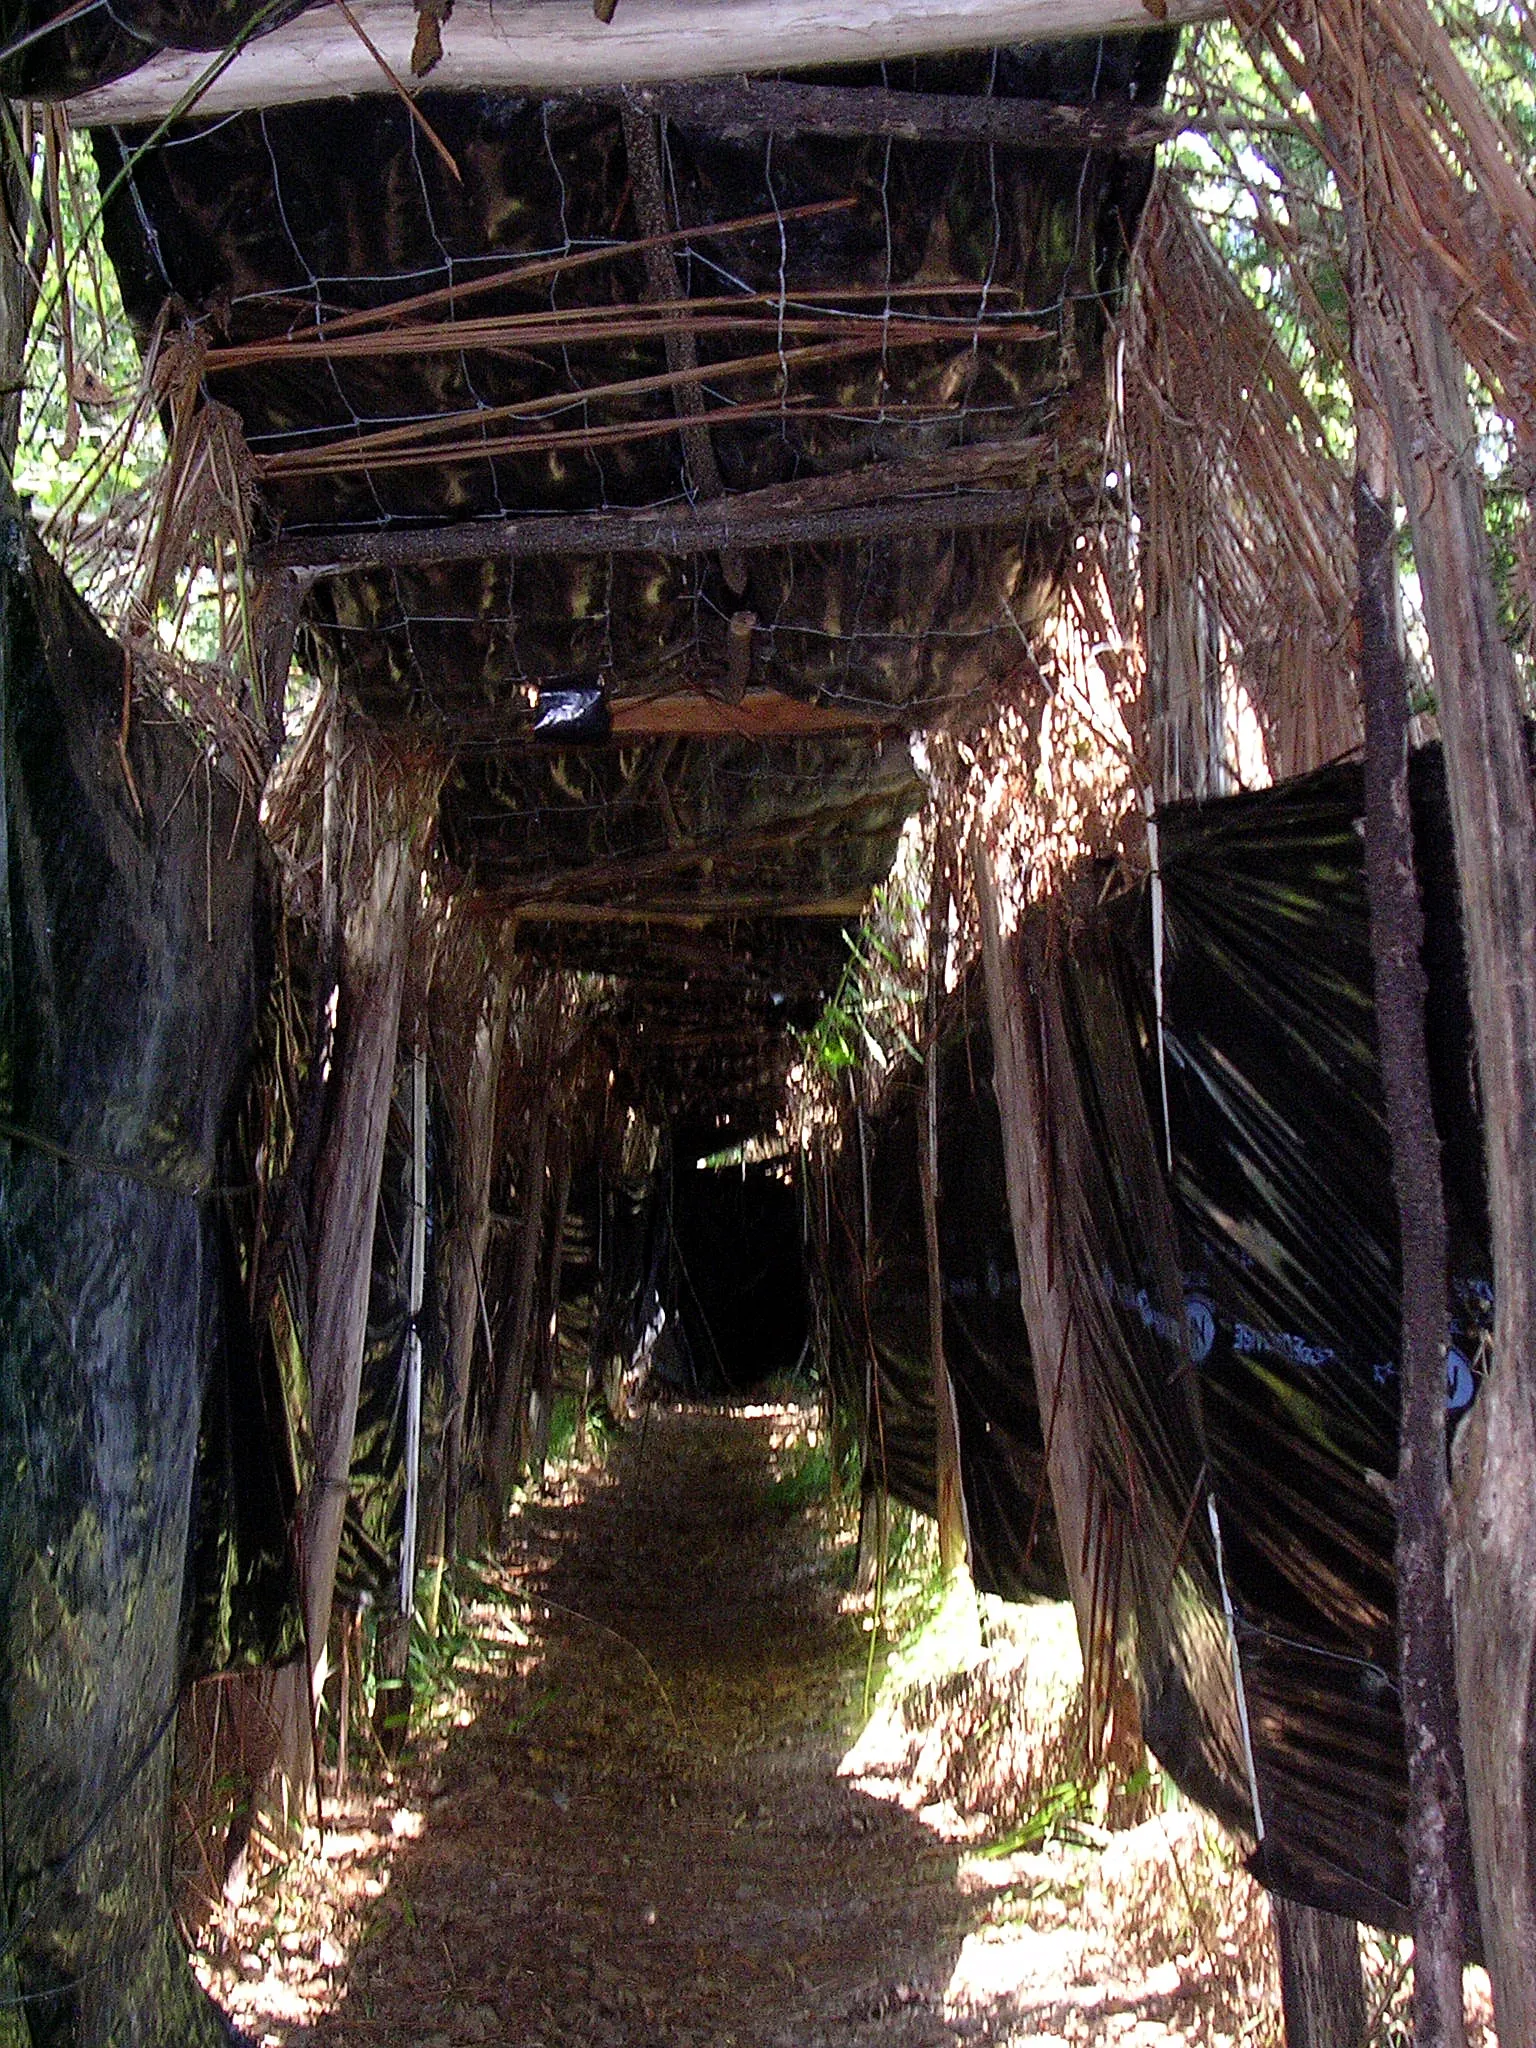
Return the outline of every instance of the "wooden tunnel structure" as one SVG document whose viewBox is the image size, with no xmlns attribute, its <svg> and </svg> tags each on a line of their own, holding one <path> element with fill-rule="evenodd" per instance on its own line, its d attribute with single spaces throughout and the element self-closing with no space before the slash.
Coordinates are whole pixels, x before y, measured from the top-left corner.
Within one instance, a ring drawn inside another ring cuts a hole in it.
<svg viewBox="0 0 1536 2048">
<path fill-rule="evenodd" d="M 61 2043 L 221 2039 L 177 1952 L 162 1892 L 119 1882 L 157 1850 L 181 1680 L 241 1668 L 260 1709 L 259 1767 L 305 1798 L 338 1622 L 364 1594 L 390 1608 L 379 1651 L 401 1675 L 413 1609 L 458 1550 L 494 1540 L 513 1482 L 542 1459 L 563 1373 L 622 1407 L 627 1373 L 719 1387 L 814 1350 L 877 1496 L 928 1506 L 989 1591 L 1071 1595 L 1104 1744 L 1140 1743 L 1237 1831 L 1292 1918 L 1290 1960 L 1358 1917 L 1423 1935 L 1425 1907 L 1399 1679 L 1398 1314 L 1421 1267 L 1395 1207 L 1397 1053 L 1372 991 L 1370 865 L 1383 832 L 1350 664 L 1386 652 L 1350 615 L 1371 565 L 1302 387 L 1153 167 L 1179 27 L 1210 9 L 1112 0 L 713 0 L 437 4 L 19 0 L 6 11 L 0 86 L 91 131 L 105 245 L 169 448 L 139 619 L 112 641 L 8 504 L 4 555 L 6 1152 L 0 1446 L 19 1478 L 0 1508 L 1 1991 L 38 2004 Z M 1494 649 L 1460 371 L 1468 361 L 1523 435 L 1533 285 L 1499 240 L 1536 202 L 1393 9 L 1366 10 L 1393 61 L 1357 68 L 1300 0 L 1263 23 L 1316 91 L 1323 148 L 1359 223 L 1360 406 L 1385 421 L 1419 545 L 1445 750 L 1416 756 L 1412 798 L 1435 998 L 1428 1125 L 1450 1154 L 1458 1421 L 1482 1460 L 1457 1486 L 1461 1700 L 1491 1700 L 1507 1743 L 1469 1740 L 1470 1847 L 1445 1888 L 1515 2030 L 1533 2018 L 1530 1531 L 1524 1251 L 1536 1108 L 1519 991 L 1535 991 L 1536 822 L 1512 672 Z M 1115 566 L 1091 538 L 1130 518 L 1132 471 L 1156 562 L 1132 608 L 1148 671 L 1128 752 L 1064 862 L 999 882 L 997 818 L 960 827 L 966 773 L 1000 704 L 1025 707 L 996 783 L 1021 815 L 1077 772 L 1042 736 L 1082 681 L 1042 665 L 1062 591 L 1109 597 Z M 928 930 L 908 1057 L 879 1089 L 835 1079 L 822 1125 L 786 1136 L 787 1092 L 846 985 L 855 932 L 923 822 L 928 873 L 885 919 Z M 1414 206 L 1354 145 L 1358 96 L 1402 86 L 1411 57 L 1469 135 L 1458 215 L 1423 144 Z M 152 615 L 211 534 L 239 575 L 238 631 L 200 678 L 150 647 Z M 1279 789 L 1217 797 L 1222 663 L 1239 680 Z M 741 1177 L 729 1211 L 692 1179 L 728 1154 Z M 1319 1164 L 1347 1129 L 1358 1185 Z M 1433 1638 L 1444 1678 L 1454 1639 L 1442 1589 Z"/>
</svg>

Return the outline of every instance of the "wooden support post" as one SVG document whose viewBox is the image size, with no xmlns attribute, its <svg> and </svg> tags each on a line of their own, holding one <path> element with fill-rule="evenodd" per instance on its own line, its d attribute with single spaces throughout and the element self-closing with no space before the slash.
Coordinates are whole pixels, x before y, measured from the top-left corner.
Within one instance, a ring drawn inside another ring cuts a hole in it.
<svg viewBox="0 0 1536 2048">
<path fill-rule="evenodd" d="M 1354 491 L 1359 588 L 1360 675 L 1365 717 L 1366 866 L 1369 890 L 1377 1031 L 1400 1228 L 1402 1278 L 1399 1459 L 1395 1485 L 1399 1665 L 1410 1793 L 1407 1837 L 1414 1944 L 1414 2038 L 1417 2048 L 1465 2048 L 1463 1973 L 1466 1949 L 1461 1892 L 1470 1875 L 1447 1565 L 1446 1389 L 1448 1236 L 1425 1026 L 1424 921 L 1417 882 L 1409 801 L 1407 680 L 1401 647 L 1395 545 L 1383 422 L 1361 413 L 1357 426 L 1358 460 Z"/>
<path fill-rule="evenodd" d="M 448 1404 L 444 1427 L 444 1558 L 449 1561 L 458 1555 L 466 1435 L 477 1334 L 485 1324 L 484 1283 L 490 1228 L 490 1203 L 494 1156 L 496 1098 L 506 1033 L 508 982 L 498 963 L 488 969 L 463 1102 L 457 1105 L 454 1136 L 454 1180 L 455 1220 L 449 1253 L 448 1298 Z M 486 1371 L 489 1376 L 495 1363 L 486 1332 Z"/>
<path fill-rule="evenodd" d="M 302 1792 L 310 1781 L 312 1716 L 326 1677 L 326 1650 L 360 1387 L 376 1213 L 391 1096 L 406 959 L 420 869 L 417 808 L 405 789 L 391 794 L 392 820 L 383 828 L 367 885 L 344 927 L 335 1091 L 316 1173 L 309 1359 L 314 1470 L 300 1506 L 303 1603 L 311 1669 L 286 1686 L 278 1764 L 290 1792 Z"/>
<path fill-rule="evenodd" d="M 1357 1923 L 1271 1894 L 1271 1906 L 1277 1933 L 1287 2048 L 1365 2048 L 1366 2012 Z"/>
<path fill-rule="evenodd" d="M 925 981 L 925 1035 L 921 1114 L 918 1137 L 920 1184 L 925 1239 L 931 1372 L 935 1419 L 936 1514 L 941 1568 L 946 1578 L 958 1572 L 966 1562 L 967 1550 L 957 1414 L 945 1356 L 943 1286 L 938 1227 L 938 1140 L 940 999 L 947 948 L 949 896 L 947 866 L 941 856 L 936 825 L 930 884 L 927 963 Z"/>
<path fill-rule="evenodd" d="M 1498 618 L 1465 365 L 1410 268 L 1378 249 L 1383 273 L 1366 294 L 1400 477 L 1409 511 L 1433 662 L 1456 851 L 1483 1115 L 1493 1241 L 1496 1317 L 1491 1367 L 1455 1445 L 1450 1538 L 1457 1678 L 1478 1902 L 1500 2040 L 1536 2042 L 1536 1258 L 1536 821 L 1518 682 Z"/>
<path fill-rule="evenodd" d="M 545 1207 L 547 1144 L 554 1103 L 553 1085 L 542 1081 L 530 1110 L 525 1170 L 519 1192 L 522 1215 L 515 1274 L 487 1457 L 486 1484 L 488 1525 L 494 1540 L 498 1540 L 507 1501 L 519 1471 L 523 1447 L 523 1420 L 527 1396 L 527 1371 Z"/>
<path fill-rule="evenodd" d="M 529 1470 L 535 1482 L 541 1484 L 549 1450 L 553 1405 L 559 1358 L 559 1310 L 563 1268 L 564 1230 L 571 1179 L 571 1144 L 569 1132 L 562 1126 L 557 1142 L 550 1224 L 545 1255 L 545 1280 L 539 1312 L 530 1400 L 529 1427 Z"/>
</svg>

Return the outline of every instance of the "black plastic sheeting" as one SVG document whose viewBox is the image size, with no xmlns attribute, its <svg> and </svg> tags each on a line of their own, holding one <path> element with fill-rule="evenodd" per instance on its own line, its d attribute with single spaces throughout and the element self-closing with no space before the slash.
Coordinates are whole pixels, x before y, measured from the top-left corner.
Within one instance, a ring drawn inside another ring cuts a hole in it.
<svg viewBox="0 0 1536 2048">
<path fill-rule="evenodd" d="M 939 1226 L 946 1354 L 959 1422 L 963 1489 L 973 1577 L 980 1590 L 1012 1599 L 1065 1596 L 1066 1582 L 1044 1468 L 1044 1448 L 1019 1292 L 988 1038 L 984 1026 L 969 1021 L 945 1036 L 939 1056 Z M 894 1083 L 878 1115 L 850 1128 L 835 1169 L 819 1192 L 830 1264 L 831 1368 L 839 1405 L 858 1420 L 866 1467 L 899 1499 L 930 1515 L 935 1508 L 934 1409 L 929 1347 L 928 1283 L 919 1176 L 920 1095 L 910 1080 Z M 871 1222 L 867 1287 L 863 1263 L 866 1174 Z"/>
<path fill-rule="evenodd" d="M 0 1779 L 0 1922 L 0 2003 L 26 1999 L 32 2039 L 203 2040 L 213 2033 L 175 1943 L 160 1877 L 174 1707 L 186 1663 L 186 1580 L 200 1411 L 227 1304 L 227 1146 L 260 1006 L 261 852 L 252 811 L 169 714 L 141 701 L 121 733 L 123 658 L 8 506 L 0 522 L 0 1109 Z"/>
<path fill-rule="evenodd" d="M 1191 1352 L 1198 1364 L 1212 1477 L 1223 1524 L 1265 1837 L 1258 1868 L 1273 1886 L 1380 1925 L 1406 1925 L 1407 1871 L 1400 1839 L 1407 1792 L 1396 1671 L 1394 1525 L 1387 1485 L 1396 1467 L 1400 1282 L 1397 1220 L 1377 1056 L 1364 868 L 1362 770 L 1348 763 L 1273 791 L 1167 812 L 1161 830 L 1166 937 L 1165 1040 L 1173 1177 Z M 1492 1325 L 1491 1261 L 1469 1013 L 1449 817 L 1438 749 L 1414 757 L 1411 784 L 1417 862 L 1426 911 L 1430 1058 L 1451 1236 L 1448 1408 L 1453 1421 L 1474 1399 L 1482 1340 Z M 1146 970 L 1139 990 L 1149 1091 L 1159 1092 Z"/>
</svg>

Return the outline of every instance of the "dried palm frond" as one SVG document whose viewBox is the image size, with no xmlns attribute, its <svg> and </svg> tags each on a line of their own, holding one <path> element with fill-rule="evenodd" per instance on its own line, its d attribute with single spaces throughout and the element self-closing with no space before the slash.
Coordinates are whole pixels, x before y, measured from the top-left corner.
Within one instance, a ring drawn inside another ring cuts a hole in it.
<svg viewBox="0 0 1536 2048">
<path fill-rule="evenodd" d="M 1248 301 L 1173 181 L 1160 177 L 1143 219 L 1116 366 L 1120 433 L 1131 506 L 1135 511 L 1154 783 L 1160 795 L 1205 794 L 1231 778 L 1223 677 L 1242 688 L 1262 726 L 1273 773 L 1289 776 L 1347 751 L 1359 741 L 1358 713 L 1348 649 L 1354 576 L 1348 478 L 1325 444 L 1322 425 L 1266 318 Z"/>
</svg>

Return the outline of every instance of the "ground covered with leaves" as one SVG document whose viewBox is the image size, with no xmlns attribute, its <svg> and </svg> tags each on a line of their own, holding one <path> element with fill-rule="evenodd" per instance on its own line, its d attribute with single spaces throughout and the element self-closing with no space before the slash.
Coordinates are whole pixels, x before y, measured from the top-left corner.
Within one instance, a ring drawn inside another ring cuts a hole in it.
<svg viewBox="0 0 1536 2048">
<path fill-rule="evenodd" d="M 568 1468 L 516 1517 L 506 1556 L 481 1572 L 462 1675 L 395 1775 L 376 1770 L 296 1856 L 267 1855 L 260 1882 L 208 1929 L 200 1964 L 209 1985 L 255 2039 L 289 2048 L 453 2048 L 490 2041 L 522 2048 L 948 2048 L 960 2042 L 1278 2048 L 1280 2033 L 1267 1905 L 1216 1830 L 1148 1778 L 1114 1809 L 1147 1817 L 1111 1831 L 1109 1796 L 1082 1768 L 1074 1633 L 1067 1610 L 937 1598 L 911 1536 L 879 1622 L 850 1590 L 851 1532 L 825 1477 L 814 1409 L 654 1409 L 602 1463 Z M 1395 1949 L 1373 1955 L 1383 2048 L 1396 2033 Z"/>
</svg>

